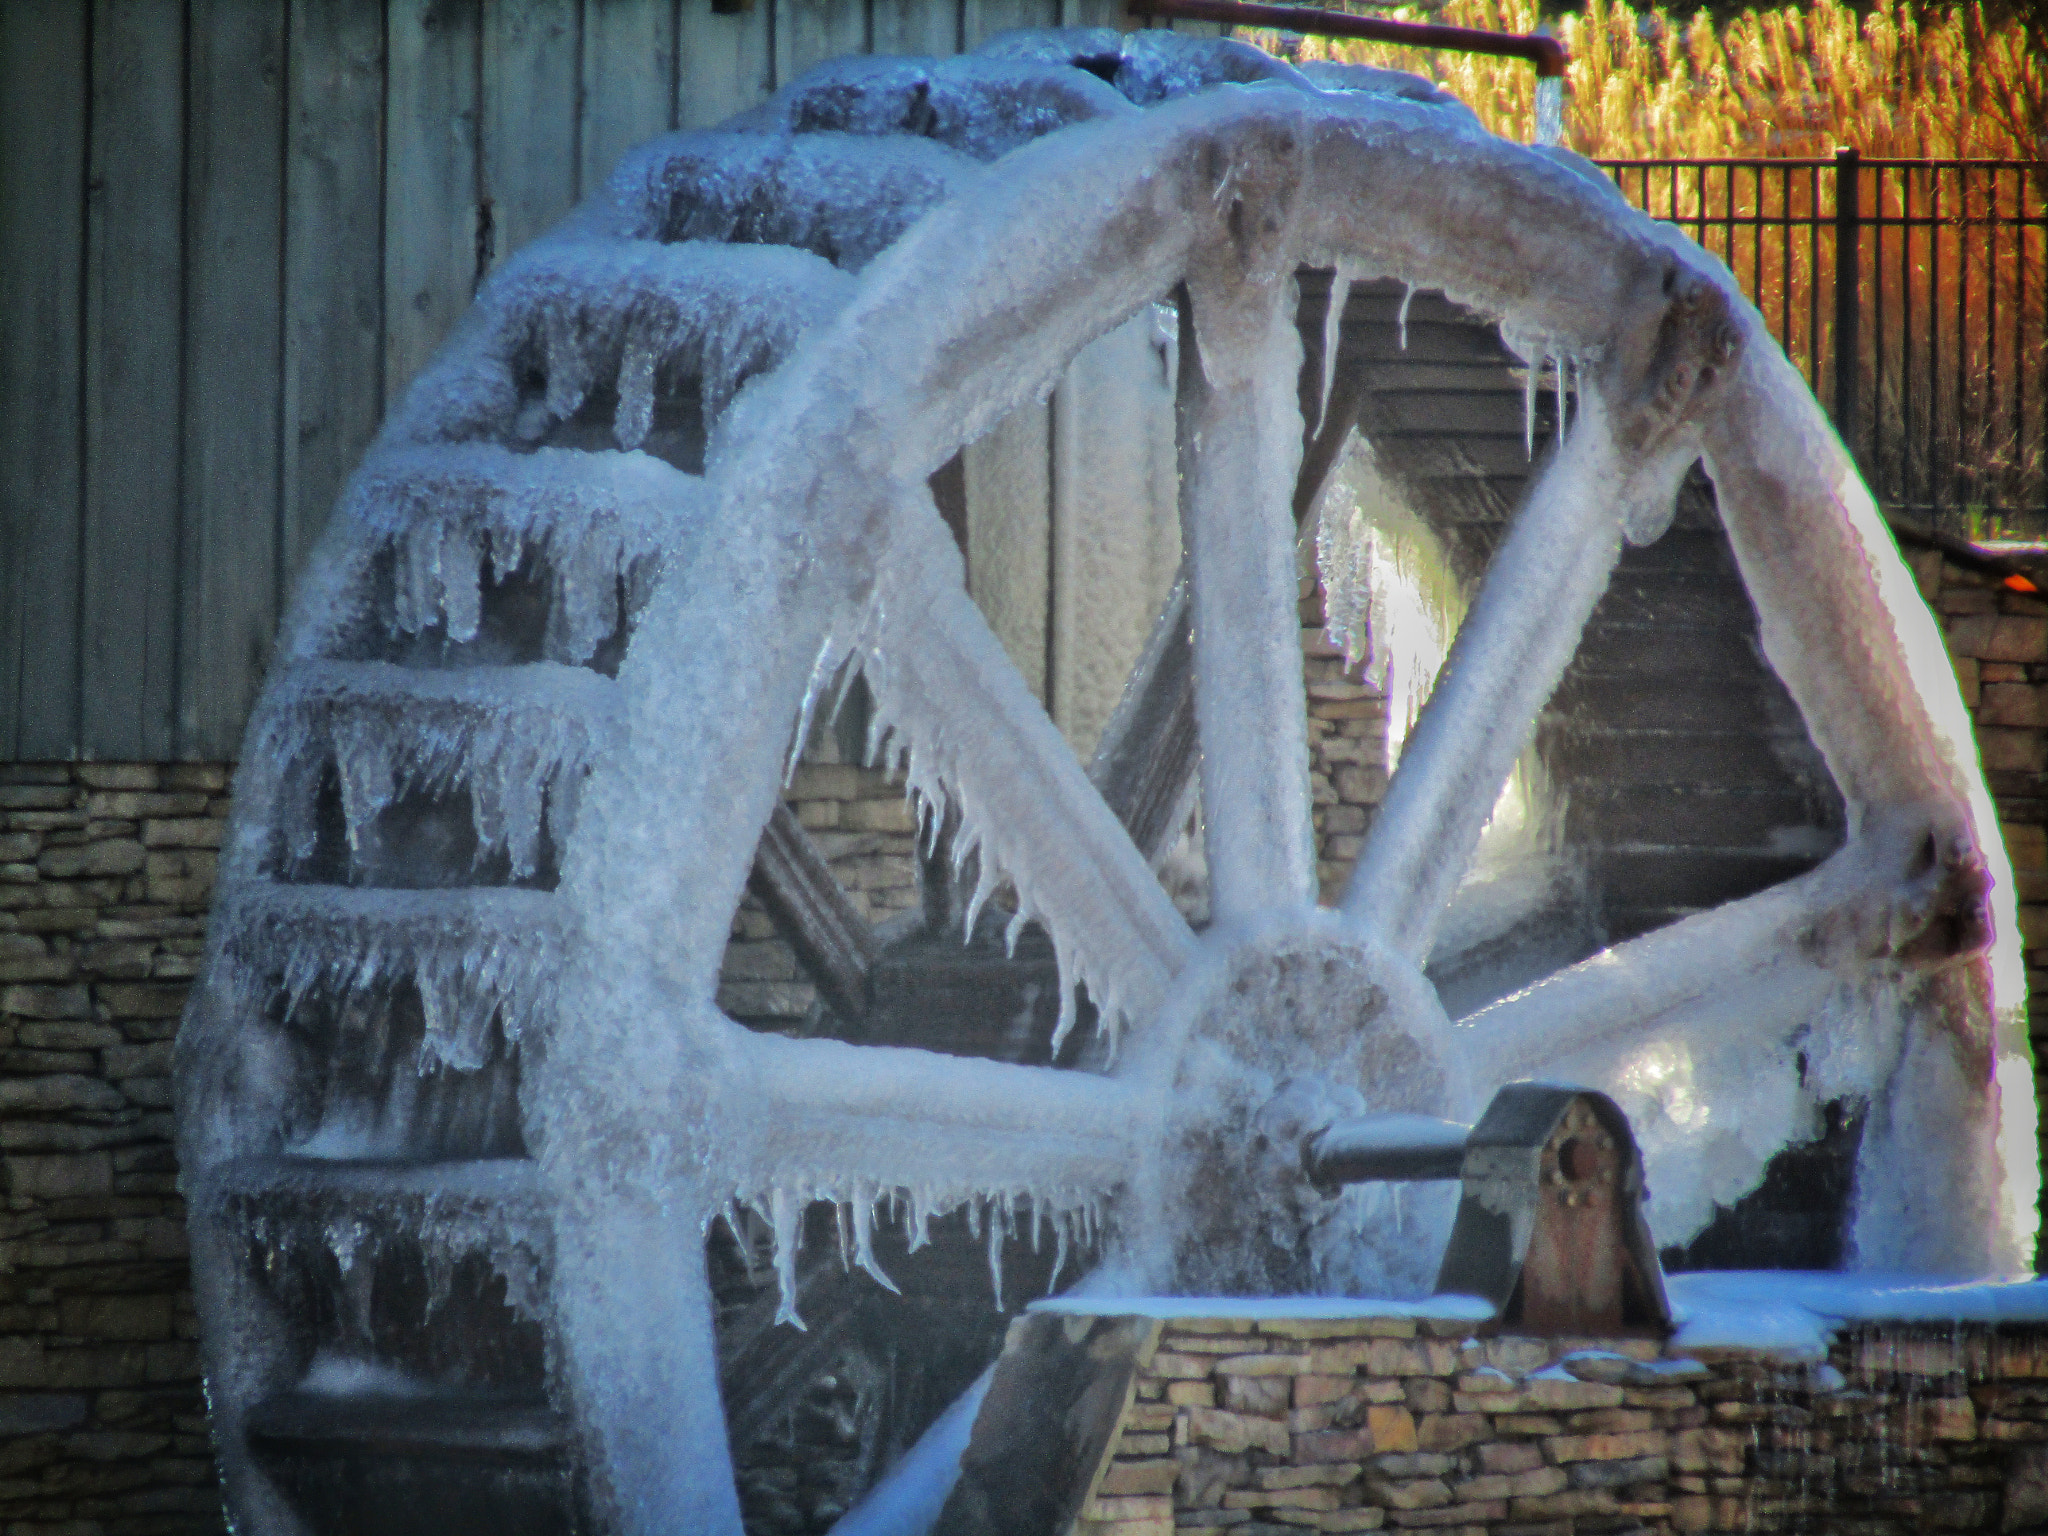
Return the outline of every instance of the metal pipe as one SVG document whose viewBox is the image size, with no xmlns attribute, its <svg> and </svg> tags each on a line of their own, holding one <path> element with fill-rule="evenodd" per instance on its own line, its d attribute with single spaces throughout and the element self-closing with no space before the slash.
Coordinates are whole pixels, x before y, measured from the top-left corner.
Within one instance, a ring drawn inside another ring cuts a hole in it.
<svg viewBox="0 0 2048 1536">
<path fill-rule="evenodd" d="M 1132 16 L 1207 21 L 1235 27 L 1261 27 L 1301 34 L 1354 38 L 1403 45 L 1523 59 L 1535 65 L 1538 79 L 1565 77 L 1568 53 L 1556 39 L 1538 34 L 1508 34 L 1434 23 L 1413 23 L 1358 16 L 1316 8 L 1253 3 L 1249 0 L 1129 0 L 1128 11 Z"/>
<path fill-rule="evenodd" d="M 1311 1183 L 1322 1189 L 1358 1182 L 1446 1180 L 1460 1178 L 1470 1126 L 1427 1116 L 1406 1114 L 1370 1114 L 1334 1123 L 1303 1140 L 1301 1161 Z"/>
</svg>

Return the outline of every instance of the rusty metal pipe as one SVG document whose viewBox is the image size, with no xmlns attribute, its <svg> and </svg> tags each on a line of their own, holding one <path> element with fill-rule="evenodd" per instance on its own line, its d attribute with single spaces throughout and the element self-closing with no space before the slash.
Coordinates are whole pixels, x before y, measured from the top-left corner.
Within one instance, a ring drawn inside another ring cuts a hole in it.
<svg viewBox="0 0 2048 1536">
<path fill-rule="evenodd" d="M 1414 23 L 1358 16 L 1316 8 L 1253 3 L 1248 0 L 1129 0 L 1128 13 L 1137 17 L 1209 21 L 1235 27 L 1261 27 L 1307 35 L 1347 37 L 1403 45 L 1523 59 L 1534 64 L 1538 79 L 1564 77 L 1569 54 L 1555 38 L 1536 34 L 1510 34 L 1432 23 Z"/>
</svg>

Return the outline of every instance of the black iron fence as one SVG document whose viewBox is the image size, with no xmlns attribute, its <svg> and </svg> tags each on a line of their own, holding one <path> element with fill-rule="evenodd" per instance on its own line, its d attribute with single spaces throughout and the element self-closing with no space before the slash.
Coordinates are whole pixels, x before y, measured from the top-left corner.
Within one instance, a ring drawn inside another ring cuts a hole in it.
<svg viewBox="0 0 2048 1536">
<path fill-rule="evenodd" d="M 1633 204 L 1672 223 L 1724 260 L 1835 420 L 1885 509 L 1972 538 L 2048 535 L 2048 166 L 2041 162 L 1870 160 L 1844 148 L 1831 159 L 1613 160 L 1601 162 Z"/>
</svg>

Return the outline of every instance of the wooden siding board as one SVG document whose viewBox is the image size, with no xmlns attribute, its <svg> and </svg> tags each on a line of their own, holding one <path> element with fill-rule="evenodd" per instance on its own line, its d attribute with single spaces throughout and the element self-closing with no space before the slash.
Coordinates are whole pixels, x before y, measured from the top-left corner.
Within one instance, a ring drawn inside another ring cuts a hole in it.
<svg viewBox="0 0 2048 1536">
<path fill-rule="evenodd" d="M 962 25 L 963 47 L 971 50 L 999 33 L 1019 28 L 1052 26 L 1058 23 L 1058 0 L 963 0 Z"/>
<path fill-rule="evenodd" d="M 928 55 L 943 56 L 957 52 L 961 26 L 960 0 L 872 0 L 872 51 L 878 54 Z"/>
<path fill-rule="evenodd" d="M 482 67 L 483 71 L 482 194 L 491 211 L 490 265 L 494 268 L 561 218 L 579 198 L 578 115 L 578 61 L 582 12 L 576 0 L 484 0 Z"/>
<path fill-rule="evenodd" d="M 674 126 L 678 86 L 676 73 L 677 13 L 670 0 L 584 0 L 581 153 L 581 184 L 588 190 L 600 189 L 621 156 L 631 147 Z M 686 6 L 709 6 L 709 0 L 683 0 Z"/>
<path fill-rule="evenodd" d="M 384 72 L 383 15 L 375 8 L 333 5 L 323 0 L 292 0 L 289 116 L 286 176 L 283 503 L 278 557 L 284 592 L 296 581 L 342 487 L 374 435 L 382 403 Z"/>
<path fill-rule="evenodd" d="M 477 273 L 478 0 L 394 0 L 388 13 L 387 113 L 384 200 L 384 389 L 387 404 L 396 401 L 470 303 Z"/>
<path fill-rule="evenodd" d="M 1126 32 L 1138 29 L 1144 23 L 1129 15 L 1123 0 L 1060 0 L 1061 25 L 1087 27 L 1107 27 Z"/>
<path fill-rule="evenodd" d="M 285 66 L 285 6 L 238 0 L 192 0 L 187 110 L 185 419 L 180 552 L 179 755 L 204 759 L 233 757 L 268 655 L 278 613 L 276 553 L 280 489 L 282 197 Z"/>
<path fill-rule="evenodd" d="M 176 589 L 165 576 L 176 569 L 179 505 L 184 26 L 179 8 L 97 0 L 93 7 L 85 317 L 85 463 L 80 618 L 80 752 L 89 758 L 162 760 L 175 750 Z"/>
<path fill-rule="evenodd" d="M 865 0 L 772 0 L 776 6 L 777 78 L 786 85 L 825 60 L 865 51 L 867 28 Z"/>
<path fill-rule="evenodd" d="M 680 16 L 678 38 L 678 125 L 685 128 L 709 127 L 766 99 L 771 91 L 774 66 L 771 49 L 772 0 L 757 0 L 744 12 L 720 13 L 713 11 L 708 0 L 685 0 Z"/>
<path fill-rule="evenodd" d="M 0 337 L 0 608 L 0 710 L 0 739 L 11 759 L 55 759 L 74 755 L 77 736 L 79 533 L 81 482 L 81 393 L 88 10 L 82 0 L 64 3 L 0 6 L 0 87 L 8 106 L 0 115 L 0 311 L 8 322 Z"/>
</svg>

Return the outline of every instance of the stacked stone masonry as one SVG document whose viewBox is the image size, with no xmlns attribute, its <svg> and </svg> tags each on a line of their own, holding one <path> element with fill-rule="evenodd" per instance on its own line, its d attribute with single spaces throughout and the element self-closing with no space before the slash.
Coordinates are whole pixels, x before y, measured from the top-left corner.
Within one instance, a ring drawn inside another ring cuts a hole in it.
<svg viewBox="0 0 2048 1536">
<path fill-rule="evenodd" d="M 169 1054 L 186 987 L 198 960 L 227 798 L 230 764 L 0 764 L 0 1140 L 9 1200 L 0 1254 L 0 1523 L 9 1536 L 153 1536 L 221 1529 L 207 1450 L 171 1139 Z M 1948 633 L 2017 876 L 2033 996 L 2048 997 L 2048 602 L 2003 584 L 2015 566 L 1908 544 L 1906 554 Z M 1322 636 L 1319 593 L 1303 590 L 1302 633 L 1320 875 L 1327 900 L 1339 891 L 1386 784 L 1386 705 Z M 914 817 L 897 782 L 857 764 L 835 734 L 821 731 L 787 795 L 858 907 L 879 925 L 918 906 Z M 720 1003 L 756 1027 L 800 1027 L 814 994 L 764 912 L 749 900 L 736 915 Z M 2048 1010 L 2036 1004 L 2036 1029 L 2048 1034 Z"/>
<path fill-rule="evenodd" d="M 1810 1532 L 1820 1536 L 1906 1536 L 1923 1531 L 2024 1531 L 2048 1520 L 2048 1327 L 1888 1332 L 1871 1327 L 1838 1336 L 1824 1362 L 1728 1348 L 1669 1355 L 1653 1340 L 1472 1337 L 1470 1321 L 1387 1317 L 1289 1320 L 1176 1319 L 1163 1323 L 1071 1536 L 1303 1536 L 1307 1532 L 1418 1531 L 1447 1536 L 1617 1536 L 1621 1533 Z"/>
<path fill-rule="evenodd" d="M 228 797 L 228 770 L 220 765 L 0 765 L 0 1145 L 8 1189 L 0 1258 L 0 1529 L 19 1536 L 179 1536 L 222 1529 L 199 1376 L 183 1220 L 171 1144 L 171 1049 L 179 1015 L 198 959 Z"/>
</svg>

